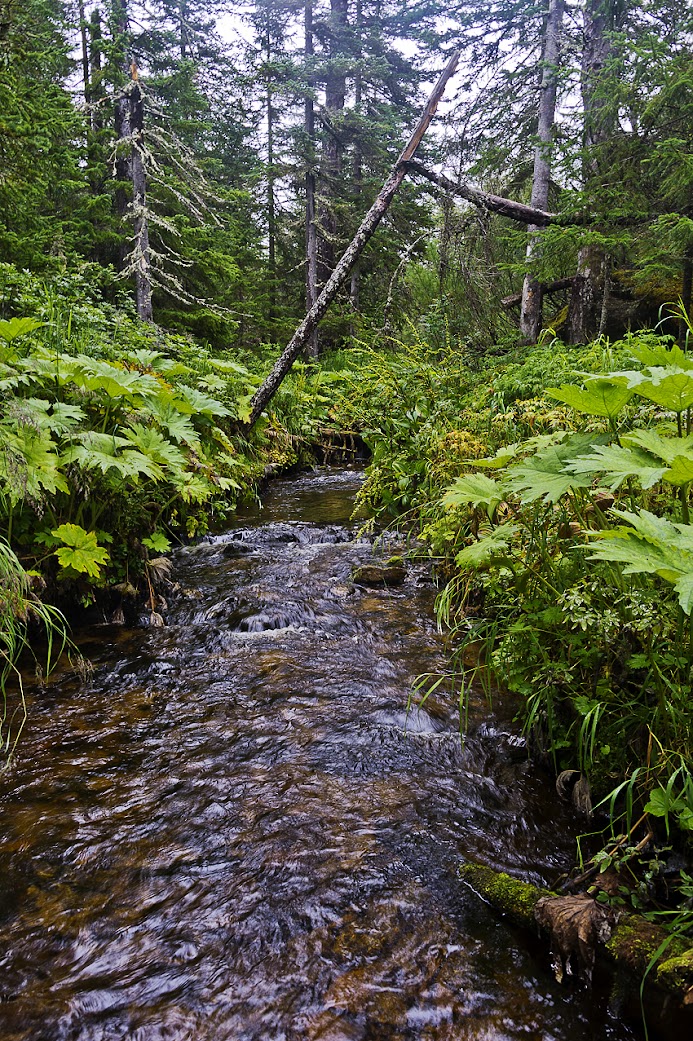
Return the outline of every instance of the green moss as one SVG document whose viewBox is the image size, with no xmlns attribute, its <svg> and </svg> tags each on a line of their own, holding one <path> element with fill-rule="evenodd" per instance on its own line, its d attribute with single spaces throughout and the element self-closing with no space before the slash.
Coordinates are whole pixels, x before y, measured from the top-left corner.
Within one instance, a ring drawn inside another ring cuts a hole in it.
<svg viewBox="0 0 693 1041">
<path fill-rule="evenodd" d="M 494 907 L 508 916 L 519 926 L 535 928 L 534 910 L 537 902 L 543 897 L 556 895 L 549 891 L 521 881 L 482 865 L 467 863 L 460 866 L 459 873 L 461 878 Z"/>
<path fill-rule="evenodd" d="M 620 919 L 606 947 L 608 952 L 618 964 L 628 968 L 635 976 L 642 977 L 647 971 L 652 961 L 667 935 L 661 928 L 633 915 L 626 915 Z M 676 980 L 676 970 L 674 966 L 660 977 L 665 965 L 689 956 L 693 959 L 693 953 L 688 948 L 688 944 L 678 939 L 672 939 L 659 958 L 659 966 L 657 970 L 657 982 L 671 990 L 678 990 L 680 985 Z"/>
<path fill-rule="evenodd" d="M 671 991 L 686 990 L 693 988 L 693 948 L 689 948 L 685 953 L 667 957 L 670 953 L 668 949 L 663 956 L 667 959 L 657 967 L 656 978 L 658 983 L 666 989 Z"/>
</svg>

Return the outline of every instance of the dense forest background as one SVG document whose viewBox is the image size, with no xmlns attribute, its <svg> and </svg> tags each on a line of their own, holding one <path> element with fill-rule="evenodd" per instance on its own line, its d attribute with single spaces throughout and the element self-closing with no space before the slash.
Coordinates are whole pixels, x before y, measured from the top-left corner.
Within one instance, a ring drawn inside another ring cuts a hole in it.
<svg viewBox="0 0 693 1041">
<path fill-rule="evenodd" d="M 356 337 L 405 336 L 412 325 L 430 337 L 460 336 L 482 348 L 520 331 L 531 340 L 547 325 L 571 343 L 657 321 L 661 305 L 682 296 L 687 307 L 691 291 L 693 161 L 691 157 L 691 14 L 684 2 L 459 3 L 332 0 L 328 3 L 265 2 L 228 4 L 205 0 L 86 3 L 3 0 L 0 11 L 1 105 L 0 255 L 5 263 L 41 274 L 80 273 L 95 292 L 120 305 L 131 292 L 140 315 L 223 348 L 284 341 L 329 272 L 374 197 L 450 48 L 460 43 L 463 59 L 444 118 L 425 146 L 427 163 L 454 183 L 452 194 L 413 172 L 321 332 L 321 350 Z M 477 206 L 453 194 L 460 183 L 559 215 L 541 231 L 497 215 L 481 195 Z M 542 300 L 517 300 L 526 275 Z"/>
</svg>

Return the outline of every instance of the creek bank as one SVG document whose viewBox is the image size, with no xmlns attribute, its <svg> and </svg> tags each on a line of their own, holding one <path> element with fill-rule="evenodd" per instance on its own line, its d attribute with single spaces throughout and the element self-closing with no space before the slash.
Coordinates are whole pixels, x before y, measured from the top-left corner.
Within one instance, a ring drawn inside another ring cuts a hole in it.
<svg viewBox="0 0 693 1041">
<path fill-rule="evenodd" d="M 636 915 L 607 908 L 586 894 L 565 896 L 520 880 L 478 863 L 466 862 L 459 867 L 459 877 L 485 901 L 519 927 L 550 939 L 558 972 L 590 979 L 592 967 L 618 973 L 620 978 L 627 980 L 631 991 L 638 992 L 642 983 L 646 999 L 653 1008 L 661 1010 L 665 1032 L 672 1012 L 677 1023 L 693 1024 L 693 948 L 682 939 L 674 938 L 662 928 Z"/>
</svg>

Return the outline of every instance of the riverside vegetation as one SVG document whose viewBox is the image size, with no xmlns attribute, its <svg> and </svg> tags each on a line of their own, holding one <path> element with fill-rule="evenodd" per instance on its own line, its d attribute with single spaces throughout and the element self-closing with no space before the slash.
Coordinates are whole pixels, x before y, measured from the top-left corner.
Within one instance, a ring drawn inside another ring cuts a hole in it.
<svg viewBox="0 0 693 1041">
<path fill-rule="evenodd" d="M 463 717 L 466 687 L 475 680 L 513 692 L 532 753 L 559 774 L 569 770 L 588 778 L 604 830 L 594 865 L 618 870 L 618 885 L 604 898 L 671 919 L 675 931 L 690 929 L 691 875 L 668 868 L 671 848 L 688 849 L 693 823 L 690 686 L 693 657 L 693 533 L 688 502 L 693 475 L 693 360 L 667 336 L 648 331 L 570 348 L 553 337 L 533 347 L 500 346 L 482 354 L 448 341 L 433 347 L 417 338 L 375 349 L 363 345 L 327 355 L 319 366 L 298 364 L 275 401 L 274 411 L 247 438 L 238 433 L 262 366 L 262 356 L 214 356 L 185 338 L 164 333 L 116 308 L 90 302 L 79 279 L 63 279 L 60 298 L 31 276 L 5 267 L 15 317 L 1 321 L 0 508 L 7 537 L 2 543 L 3 751 L 12 753 L 25 718 L 17 660 L 37 622 L 49 633 L 48 664 L 69 638 L 66 624 L 54 605 L 99 604 L 116 616 L 143 603 L 152 622 L 158 623 L 157 575 L 172 542 L 197 536 L 226 520 L 241 497 L 251 494 L 269 464 L 285 466 L 307 457 L 322 428 L 359 429 L 372 454 L 358 507 L 371 526 L 395 523 L 418 535 L 418 550 L 432 559 L 440 586 L 437 615 L 450 636 L 451 678 L 458 686 Z M 462 667 L 468 645 L 476 647 L 477 666 Z"/>
<path fill-rule="evenodd" d="M 6 264 L 2 269 L 6 310 L 16 314 L 0 321 L 0 524 L 0 585 L 1 686 L 4 706 L 0 720 L 1 748 L 6 757 L 13 751 L 26 716 L 17 661 L 28 645 L 28 630 L 44 629 L 48 639 L 46 670 L 67 642 L 67 625 L 57 606 L 69 612 L 95 604 L 119 617 L 137 611 L 143 592 L 152 621 L 157 622 L 157 567 L 174 542 L 198 536 L 223 523 L 241 496 L 252 493 L 269 468 L 296 463 L 311 435 L 311 417 L 300 411 L 301 379 L 288 384 L 277 401 L 277 418 L 263 419 L 253 430 L 252 440 L 233 434 L 261 377 L 236 360 L 209 352 L 185 338 L 166 333 L 133 317 L 127 310 L 94 301 L 83 278 L 66 276 L 50 285 Z M 300 419 L 302 436 L 293 433 Z"/>
</svg>

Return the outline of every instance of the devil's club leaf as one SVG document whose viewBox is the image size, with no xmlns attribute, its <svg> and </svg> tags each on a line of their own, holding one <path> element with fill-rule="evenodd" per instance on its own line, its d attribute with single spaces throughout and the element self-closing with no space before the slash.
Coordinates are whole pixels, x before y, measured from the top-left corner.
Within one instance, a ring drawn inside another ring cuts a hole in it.
<svg viewBox="0 0 693 1041">
<path fill-rule="evenodd" d="M 502 501 L 503 493 L 500 483 L 484 474 L 472 473 L 458 478 L 445 492 L 442 499 L 443 504 L 447 506 L 462 505 L 483 506 L 492 511 Z"/>
<path fill-rule="evenodd" d="M 603 446 L 596 446 L 590 455 L 580 457 L 567 465 L 566 469 L 573 474 L 600 475 L 603 483 L 614 492 L 627 477 L 635 477 L 643 488 L 648 489 L 661 480 L 667 468 L 643 450 L 625 448 L 615 444 Z"/>
<path fill-rule="evenodd" d="M 623 377 L 589 379 L 583 389 L 567 383 L 558 388 L 548 388 L 546 392 L 549 396 L 570 406 L 580 412 L 607 418 L 614 418 L 632 397 L 634 392 L 628 385 L 627 380 Z"/>
<path fill-rule="evenodd" d="M 94 532 L 88 532 L 76 524 L 66 523 L 51 531 L 53 537 L 59 539 L 64 545 L 55 551 L 59 561 L 62 567 L 69 567 L 80 573 L 85 573 L 94 579 L 99 576 L 101 566 L 108 561 L 108 552 L 98 545 L 97 538 Z"/>
</svg>

